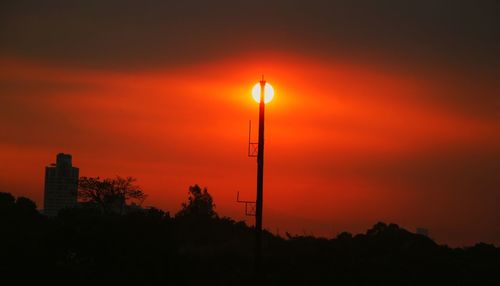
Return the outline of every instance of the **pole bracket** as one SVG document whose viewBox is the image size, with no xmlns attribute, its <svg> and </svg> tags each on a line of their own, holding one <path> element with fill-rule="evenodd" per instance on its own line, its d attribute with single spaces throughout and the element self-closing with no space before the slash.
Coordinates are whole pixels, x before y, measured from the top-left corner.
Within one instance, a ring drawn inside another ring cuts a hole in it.
<svg viewBox="0 0 500 286">
<path fill-rule="evenodd" d="M 257 142 L 251 142 L 251 121 L 249 121 L 249 127 L 248 144 L 248 157 L 258 157 L 258 149 L 259 143 Z"/>
<path fill-rule="evenodd" d="M 245 204 L 245 215 L 248 216 L 255 216 L 256 214 L 256 202 L 254 201 L 250 201 L 240 200 L 239 197 L 239 192 L 237 192 L 237 200 L 235 200 L 239 203 L 241 203 Z"/>
</svg>

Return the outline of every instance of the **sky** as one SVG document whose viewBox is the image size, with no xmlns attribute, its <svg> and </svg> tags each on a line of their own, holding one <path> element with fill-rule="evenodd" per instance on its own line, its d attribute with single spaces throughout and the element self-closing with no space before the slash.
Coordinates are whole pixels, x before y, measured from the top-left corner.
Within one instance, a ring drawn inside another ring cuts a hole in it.
<svg viewBox="0 0 500 286">
<path fill-rule="evenodd" d="M 42 209 L 44 169 L 59 152 L 70 153 L 82 176 L 133 176 L 148 195 L 146 203 L 176 213 L 187 198 L 188 187 L 196 183 L 207 188 L 214 198 L 219 215 L 252 223 L 252 217 L 244 217 L 244 207 L 236 202 L 237 191 L 243 199 L 254 200 L 256 184 L 256 160 L 247 157 L 248 121 L 254 122 L 252 141 L 257 139 L 258 104 L 251 98 L 251 89 L 263 74 L 275 91 L 274 100 L 266 105 L 266 134 L 264 180 L 264 227 L 274 233 L 310 234 L 332 238 L 342 231 L 362 232 L 378 221 L 393 222 L 412 231 L 423 226 L 437 242 L 456 246 L 471 245 L 479 241 L 500 244 L 499 208 L 500 194 L 500 6 L 497 1 L 188 1 L 20 1 L 2 1 L 0 7 L 0 191 L 32 198 Z"/>
</svg>

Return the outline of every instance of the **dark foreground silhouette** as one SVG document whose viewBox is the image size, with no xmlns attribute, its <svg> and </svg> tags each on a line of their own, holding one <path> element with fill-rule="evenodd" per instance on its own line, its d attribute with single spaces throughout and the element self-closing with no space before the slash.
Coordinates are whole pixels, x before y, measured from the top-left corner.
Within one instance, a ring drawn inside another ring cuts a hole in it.
<svg viewBox="0 0 500 286">
<path fill-rule="evenodd" d="M 124 214 L 104 213 L 97 208 L 86 206 L 61 211 L 56 218 L 48 218 L 40 214 L 31 200 L 20 197 L 16 199 L 10 194 L 0 192 L 0 283 L 13 280 L 17 285 L 29 280 L 42 284 L 46 282 L 99 283 L 151 285 L 157 283 L 168 285 L 254 285 L 252 248 L 254 242 L 253 229 L 242 222 L 236 222 L 228 218 L 219 218 L 211 207 L 213 201 L 198 203 L 196 196 L 204 200 L 202 191 L 194 194 L 175 217 L 155 208 L 131 210 Z M 353 285 L 500 285 L 500 249 L 488 244 L 480 244 L 467 248 L 452 248 L 438 245 L 427 237 L 411 233 L 393 224 L 377 223 L 364 234 L 352 235 L 344 232 L 334 239 L 297 236 L 277 237 L 265 231 L 264 238 L 264 272 L 258 285 Z"/>
</svg>

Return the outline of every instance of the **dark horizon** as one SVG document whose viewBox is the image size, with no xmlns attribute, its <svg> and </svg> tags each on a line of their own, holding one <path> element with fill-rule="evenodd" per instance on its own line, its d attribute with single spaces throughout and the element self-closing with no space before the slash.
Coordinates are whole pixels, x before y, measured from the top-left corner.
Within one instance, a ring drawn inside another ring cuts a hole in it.
<svg viewBox="0 0 500 286">
<path fill-rule="evenodd" d="M 497 270 L 499 266 L 500 249 L 490 244 L 478 243 L 468 248 L 453 248 L 439 245 L 424 235 L 414 234 L 395 224 L 377 223 L 362 234 L 340 233 L 333 239 L 318 238 L 308 235 L 274 235 L 266 231 L 262 233 L 262 260 L 257 268 L 252 267 L 256 260 L 253 246 L 255 229 L 242 222 L 219 216 L 215 210 L 215 202 L 208 191 L 197 185 L 190 186 L 188 198 L 180 211 L 174 214 L 155 208 L 139 208 L 129 205 L 125 209 L 114 203 L 121 201 L 108 201 L 106 206 L 96 199 L 94 191 L 112 185 L 113 193 L 124 186 L 137 198 L 137 186 L 130 185 L 131 179 L 103 180 L 92 178 L 81 178 L 79 195 L 88 199 L 85 204 L 61 209 L 56 216 L 46 217 L 37 212 L 35 203 L 29 199 L 0 192 L 0 224 L 5 232 L 0 238 L 0 245 L 7 246 L 2 249 L 0 263 L 4 280 L 22 283 L 35 279 L 40 283 L 57 283 L 75 279 L 79 282 L 96 283 L 160 283 L 171 282 L 177 285 L 205 285 L 209 283 L 228 285 L 268 285 L 302 283 L 334 283 L 364 285 L 382 284 L 387 285 L 420 285 L 429 281 L 439 284 L 481 285 L 495 285 L 498 281 Z"/>
</svg>

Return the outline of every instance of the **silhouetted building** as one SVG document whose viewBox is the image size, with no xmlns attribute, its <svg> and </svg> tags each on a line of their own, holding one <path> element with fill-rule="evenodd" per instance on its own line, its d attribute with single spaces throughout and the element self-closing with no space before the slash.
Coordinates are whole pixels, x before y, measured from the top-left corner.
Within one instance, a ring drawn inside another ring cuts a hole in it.
<svg viewBox="0 0 500 286">
<path fill-rule="evenodd" d="M 73 207 L 77 205 L 77 195 L 78 187 L 79 169 L 72 166 L 72 158 L 70 154 L 59 153 L 57 156 L 56 163 L 46 167 L 45 174 L 44 203 L 44 213 L 49 216 L 56 216 L 61 209 L 69 207 Z"/>
</svg>

